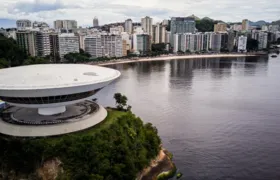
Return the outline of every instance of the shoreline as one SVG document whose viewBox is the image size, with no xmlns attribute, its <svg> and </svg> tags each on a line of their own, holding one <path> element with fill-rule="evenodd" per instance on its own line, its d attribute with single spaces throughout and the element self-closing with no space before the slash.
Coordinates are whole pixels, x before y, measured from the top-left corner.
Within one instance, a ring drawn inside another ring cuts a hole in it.
<svg viewBox="0 0 280 180">
<path fill-rule="evenodd" d="M 115 60 L 106 62 L 96 63 L 89 63 L 87 64 L 93 65 L 97 65 L 102 66 L 118 64 L 131 63 L 139 62 L 156 61 L 165 61 L 179 59 L 177 60 L 185 59 L 189 59 L 208 58 L 218 58 L 223 57 L 227 58 L 232 57 L 245 57 L 260 56 L 257 54 L 209 54 L 207 55 L 187 55 L 175 56 L 177 55 L 171 56 L 164 56 L 147 58 L 145 57 L 146 58 L 133 59 L 135 60 L 129 59 Z"/>
<path fill-rule="evenodd" d="M 159 151 L 158 156 L 151 160 L 149 165 L 140 172 L 138 174 L 136 180 L 157 180 L 158 178 L 163 179 L 170 179 L 167 177 L 175 176 L 176 170 L 177 170 L 175 165 L 172 161 L 172 157 L 171 157 L 167 154 L 171 154 L 165 149 L 163 148 Z"/>
</svg>

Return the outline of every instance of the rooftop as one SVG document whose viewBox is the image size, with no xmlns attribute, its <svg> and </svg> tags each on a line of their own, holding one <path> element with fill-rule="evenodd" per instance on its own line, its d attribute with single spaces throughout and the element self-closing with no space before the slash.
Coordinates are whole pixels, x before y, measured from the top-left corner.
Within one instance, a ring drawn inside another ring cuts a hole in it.
<svg viewBox="0 0 280 180">
<path fill-rule="evenodd" d="M 42 89 L 61 88 L 77 86 L 87 85 L 99 83 L 113 80 L 120 76 L 120 72 L 116 70 L 103 67 L 89 65 L 75 64 L 49 64 L 45 65 L 37 65 L 23 66 L 11 68 L 4 69 L 0 70 L 0 90 L 27 90 Z"/>
</svg>

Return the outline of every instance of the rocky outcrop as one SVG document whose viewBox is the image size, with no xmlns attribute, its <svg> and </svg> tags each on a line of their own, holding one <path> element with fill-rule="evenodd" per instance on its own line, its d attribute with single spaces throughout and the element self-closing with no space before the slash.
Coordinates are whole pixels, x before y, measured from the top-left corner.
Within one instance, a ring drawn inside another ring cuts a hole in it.
<svg viewBox="0 0 280 180">
<path fill-rule="evenodd" d="M 137 180 L 157 180 L 159 175 L 166 172 L 170 172 L 175 170 L 176 168 L 173 162 L 172 161 L 170 154 L 167 150 L 163 149 L 161 149 L 158 155 L 155 159 L 150 162 L 150 165 L 137 175 Z"/>
<path fill-rule="evenodd" d="M 62 162 L 57 158 L 46 161 L 37 171 L 38 175 L 42 180 L 55 180 L 61 172 L 62 174 L 63 172 L 62 166 L 61 168 Z"/>
</svg>

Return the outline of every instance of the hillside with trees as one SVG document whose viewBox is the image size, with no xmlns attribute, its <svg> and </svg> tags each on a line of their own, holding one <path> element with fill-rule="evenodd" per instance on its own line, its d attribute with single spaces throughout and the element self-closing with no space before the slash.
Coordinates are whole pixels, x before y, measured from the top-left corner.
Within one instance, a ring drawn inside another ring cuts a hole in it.
<svg viewBox="0 0 280 180">
<path fill-rule="evenodd" d="M 158 135 L 157 129 L 150 123 L 144 124 L 142 120 L 130 112 L 131 107 L 126 104 L 127 98 L 120 94 L 115 94 L 117 109 L 108 109 L 108 116 L 102 123 L 90 129 L 75 133 L 56 137 L 40 138 L 19 138 L 3 136 L 0 137 L 0 179 L 24 179 L 33 180 L 42 179 L 73 180 L 113 180 L 117 179 L 126 180 L 131 180 L 136 178 L 137 173 L 149 165 L 150 161 L 156 157 L 161 149 L 160 145 L 161 141 Z M 47 169 L 43 169 L 49 166 Z"/>
<path fill-rule="evenodd" d="M 219 20 L 214 20 L 210 18 L 206 17 L 200 20 L 196 20 L 196 29 L 200 32 L 213 32 L 214 30 L 214 25 L 218 23 L 224 23 L 223 21 Z"/>
<path fill-rule="evenodd" d="M 207 32 L 214 31 L 214 27 L 215 21 L 209 18 L 204 18 L 200 20 L 196 20 L 196 29 L 200 32 Z"/>
<path fill-rule="evenodd" d="M 26 52 L 21 49 L 18 46 L 15 40 L 11 38 L 8 38 L 1 34 L 0 35 L 0 69 L 3 68 L 19 66 L 23 65 L 40 64 L 44 64 L 49 62 L 49 59 L 47 58 L 35 57 L 28 56 Z"/>
<path fill-rule="evenodd" d="M 10 38 L 6 38 L 4 35 L 0 34 L 0 68 L 12 67 L 22 65 L 27 57 L 28 57 L 26 53 L 18 47 L 16 42 L 14 39 Z"/>
</svg>

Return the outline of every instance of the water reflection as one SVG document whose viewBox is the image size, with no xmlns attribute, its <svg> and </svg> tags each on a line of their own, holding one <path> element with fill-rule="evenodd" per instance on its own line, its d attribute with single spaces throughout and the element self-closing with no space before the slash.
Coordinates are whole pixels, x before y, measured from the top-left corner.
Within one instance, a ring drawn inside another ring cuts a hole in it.
<svg viewBox="0 0 280 180">
<path fill-rule="evenodd" d="M 99 102 L 106 106 L 114 106 L 113 93 L 118 92 L 126 94 L 134 112 L 146 121 L 152 122 L 158 129 L 165 147 L 174 153 L 174 160 L 178 167 L 184 174 L 184 179 L 207 179 L 211 180 L 222 179 L 280 179 L 280 113 L 279 109 L 280 105 L 280 81 L 280 58 L 272 59 L 265 57 L 240 57 L 238 58 L 207 58 L 183 60 L 141 62 L 109 66 L 122 71 L 122 77 L 116 82 L 103 89 L 97 96 Z"/>
</svg>

